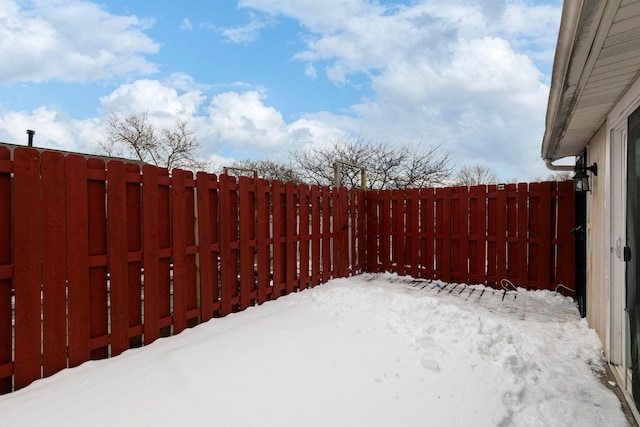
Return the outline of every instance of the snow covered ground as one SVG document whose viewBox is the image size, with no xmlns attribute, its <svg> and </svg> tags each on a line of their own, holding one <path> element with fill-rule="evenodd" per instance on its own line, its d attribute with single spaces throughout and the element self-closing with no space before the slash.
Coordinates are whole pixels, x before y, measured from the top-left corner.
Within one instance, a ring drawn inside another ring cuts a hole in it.
<svg viewBox="0 0 640 427">
<path fill-rule="evenodd" d="M 35 383 L 16 393 L 0 396 L 0 425 L 5 426 L 180 426 L 208 425 L 225 426 L 563 426 L 628 426 L 617 397 L 598 380 L 601 349 L 597 335 L 580 319 L 572 300 L 549 292 L 510 292 L 503 301 L 502 294 L 489 289 L 430 283 L 384 274 L 341 279 L 220 319 L 216 319 L 172 337 L 108 360 L 90 362 Z"/>
</svg>

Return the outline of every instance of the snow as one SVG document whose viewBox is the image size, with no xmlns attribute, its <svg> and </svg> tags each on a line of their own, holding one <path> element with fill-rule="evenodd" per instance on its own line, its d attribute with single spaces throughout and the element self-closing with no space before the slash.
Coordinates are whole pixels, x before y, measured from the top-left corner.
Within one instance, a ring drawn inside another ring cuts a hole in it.
<svg viewBox="0 0 640 427">
<path fill-rule="evenodd" d="M 597 377 L 602 368 L 600 341 L 580 316 L 572 300 L 549 291 L 511 291 L 506 294 L 483 287 L 432 283 L 386 274 L 340 279 L 204 324 L 112 359 L 90 362 L 39 381 L 13 394 L 0 396 L 0 424 L 10 426 L 171 426 L 178 425 L 259 426 L 568 426 L 628 426 L 617 397 Z"/>
</svg>

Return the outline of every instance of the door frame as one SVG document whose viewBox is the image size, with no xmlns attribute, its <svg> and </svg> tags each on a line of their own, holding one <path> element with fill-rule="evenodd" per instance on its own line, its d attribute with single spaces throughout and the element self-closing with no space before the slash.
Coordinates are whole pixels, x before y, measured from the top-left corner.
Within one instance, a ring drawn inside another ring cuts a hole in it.
<svg viewBox="0 0 640 427">
<path fill-rule="evenodd" d="M 624 260 L 624 248 L 626 244 L 626 173 L 627 165 L 626 158 L 627 148 L 626 144 L 627 128 L 627 119 L 626 117 L 608 132 L 609 139 L 608 162 L 609 199 L 607 204 L 609 211 L 607 216 L 609 224 L 608 243 L 609 253 L 608 268 L 609 306 L 607 347 L 606 352 L 610 363 L 619 366 L 623 366 L 626 372 L 627 325 L 626 316 L 626 264 Z"/>
</svg>

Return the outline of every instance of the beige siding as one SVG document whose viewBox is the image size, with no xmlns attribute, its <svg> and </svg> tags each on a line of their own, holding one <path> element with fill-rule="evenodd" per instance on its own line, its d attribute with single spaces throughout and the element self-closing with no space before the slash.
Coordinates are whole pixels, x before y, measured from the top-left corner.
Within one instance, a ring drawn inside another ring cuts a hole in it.
<svg viewBox="0 0 640 427">
<path fill-rule="evenodd" d="M 608 337 L 607 327 L 608 329 L 609 300 L 607 266 L 609 257 L 608 240 L 608 224 L 606 220 L 606 200 L 607 190 L 605 177 L 607 176 L 607 150 L 606 125 L 603 125 L 594 136 L 588 145 L 587 164 L 598 163 L 598 175 L 591 178 L 592 191 L 587 194 L 587 319 L 590 326 L 595 329 L 602 343 L 603 348 L 607 348 L 606 341 Z"/>
</svg>

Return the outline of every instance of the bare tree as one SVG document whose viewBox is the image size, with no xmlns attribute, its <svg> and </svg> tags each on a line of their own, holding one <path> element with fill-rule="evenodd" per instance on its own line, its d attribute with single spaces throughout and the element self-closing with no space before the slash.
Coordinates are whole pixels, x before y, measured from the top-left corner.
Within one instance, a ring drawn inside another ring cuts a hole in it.
<svg viewBox="0 0 640 427">
<path fill-rule="evenodd" d="M 334 162 L 339 161 L 355 165 L 357 167 L 343 166 L 340 185 L 354 187 L 360 186 L 360 168 L 366 169 L 367 179 L 367 187 L 371 189 L 384 189 L 397 188 L 402 189 L 434 186 L 443 184 L 452 172 L 450 153 L 441 150 L 439 146 L 428 148 L 420 147 L 414 150 L 407 145 L 395 146 L 383 141 L 369 142 L 361 139 L 351 141 L 337 140 L 327 146 L 317 147 L 292 153 L 293 161 L 303 182 L 321 185 L 332 185 L 334 181 Z"/>
<path fill-rule="evenodd" d="M 491 167 L 479 165 L 473 166 L 464 166 L 457 170 L 454 177 L 454 185 L 463 186 L 469 186 L 493 184 L 497 183 L 498 179 L 497 173 Z"/>
<path fill-rule="evenodd" d="M 133 114 L 126 116 L 122 116 L 116 113 L 111 113 L 106 116 L 106 139 L 98 141 L 98 145 L 103 152 L 110 156 L 115 156 L 135 158 L 143 162 L 170 169 L 177 168 L 196 170 L 202 170 L 206 168 L 206 162 L 198 159 L 195 154 L 200 145 L 193 130 L 189 126 L 188 120 L 177 119 L 172 127 L 164 127 L 159 129 L 149 122 L 147 112 L 140 114 Z"/>
<path fill-rule="evenodd" d="M 298 173 L 290 166 L 284 163 L 271 160 L 244 160 L 235 162 L 230 166 L 233 168 L 256 171 L 259 177 L 269 180 L 276 180 L 284 182 L 301 182 L 301 179 Z M 233 169 L 231 172 L 234 173 Z"/>
</svg>

